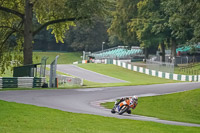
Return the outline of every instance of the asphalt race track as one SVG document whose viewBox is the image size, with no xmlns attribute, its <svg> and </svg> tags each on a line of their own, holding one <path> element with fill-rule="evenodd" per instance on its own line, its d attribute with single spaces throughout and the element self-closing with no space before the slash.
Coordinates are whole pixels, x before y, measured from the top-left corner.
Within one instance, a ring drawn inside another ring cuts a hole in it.
<svg viewBox="0 0 200 133">
<path fill-rule="evenodd" d="M 61 64 L 57 65 L 57 70 L 61 72 L 81 78 L 86 79 L 86 80 L 98 83 L 113 83 L 128 82 L 120 79 L 119 79 L 111 77 L 104 75 L 88 70 L 81 68 L 75 65 L 59 65 Z"/>
<path fill-rule="evenodd" d="M 0 98 L 1 100 L 17 102 L 18 103 L 30 104 L 39 106 L 52 108 L 70 112 L 90 114 L 105 116 L 110 117 L 114 117 L 124 119 L 132 119 L 137 120 L 152 121 L 167 124 L 200 127 L 200 124 L 195 124 L 179 122 L 170 121 L 162 120 L 156 118 L 133 115 L 124 114 L 124 115 L 111 114 L 109 110 L 100 107 L 99 103 L 102 102 L 113 100 L 120 97 L 133 95 L 144 96 L 159 95 L 168 93 L 172 93 L 200 88 L 200 83 L 189 82 L 191 83 L 176 83 L 166 84 L 152 85 L 132 86 L 118 87 L 98 88 L 82 89 L 50 90 L 36 90 L 14 91 L 0 91 Z"/>
</svg>

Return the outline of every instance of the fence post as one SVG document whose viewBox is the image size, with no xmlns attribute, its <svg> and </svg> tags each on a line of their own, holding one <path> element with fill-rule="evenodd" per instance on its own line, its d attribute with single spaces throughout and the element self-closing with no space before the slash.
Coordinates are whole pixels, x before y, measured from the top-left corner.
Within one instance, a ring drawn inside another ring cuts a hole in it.
<svg viewBox="0 0 200 133">
<path fill-rule="evenodd" d="M 0 78 L 0 89 L 4 88 L 3 87 L 3 85 L 2 82 L 3 82 L 1 76 Z"/>
<path fill-rule="evenodd" d="M 56 77 L 57 64 L 57 60 L 59 57 L 59 55 L 57 55 L 54 61 L 51 63 L 50 68 L 50 74 L 49 87 L 51 88 L 56 87 L 56 79 L 55 81 Z"/>
<path fill-rule="evenodd" d="M 46 66 L 46 62 L 48 58 L 49 57 L 43 57 L 41 60 L 40 73 L 40 77 L 45 77 Z"/>
</svg>

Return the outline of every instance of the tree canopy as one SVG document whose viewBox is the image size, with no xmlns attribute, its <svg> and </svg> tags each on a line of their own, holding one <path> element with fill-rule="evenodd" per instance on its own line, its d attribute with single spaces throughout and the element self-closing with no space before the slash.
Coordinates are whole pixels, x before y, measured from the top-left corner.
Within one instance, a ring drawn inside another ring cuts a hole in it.
<svg viewBox="0 0 200 133">
<path fill-rule="evenodd" d="M 137 37 L 136 36 L 135 31 L 134 33 L 128 32 L 128 24 L 131 20 L 133 18 L 137 16 L 137 5 L 136 5 L 139 0 L 116 0 L 116 3 L 115 8 L 112 12 L 113 17 L 110 28 L 109 27 L 108 32 L 111 37 L 115 36 L 120 40 L 124 42 L 124 44 L 129 45 L 138 45 Z"/>
<path fill-rule="evenodd" d="M 164 53 L 165 45 L 172 48 L 172 56 L 176 56 L 176 49 L 177 45 L 189 43 L 187 44 L 194 44 L 199 42 L 200 28 L 199 18 L 200 8 L 200 1 L 196 0 L 189 0 L 185 1 L 181 0 L 138 0 L 126 1 L 116 0 L 116 10 L 113 11 L 113 18 L 110 29 L 108 31 L 111 35 L 115 35 L 122 41 L 123 41 L 126 45 L 128 41 L 134 42 L 138 41 L 142 47 L 151 47 L 160 44 L 162 48 L 162 52 Z"/>
<path fill-rule="evenodd" d="M 108 44 L 113 46 L 123 44 L 132 46 L 133 45 L 140 45 L 140 46 L 151 50 L 151 48 L 161 46 L 161 51 L 164 57 L 165 46 L 171 47 L 172 52 L 172 56 L 176 56 L 176 46 L 184 44 L 194 44 L 200 42 L 200 7 L 200 0 L 144 0 L 0 0 L 0 61 L 1 59 L 0 65 L 1 71 L 11 63 L 22 64 L 32 64 L 32 52 L 34 40 L 39 41 L 38 37 L 42 34 L 43 38 L 48 37 L 47 42 L 53 40 L 52 36 L 46 36 L 46 34 L 51 33 L 55 38 L 55 42 L 71 44 L 72 48 L 76 50 L 78 49 L 83 50 L 84 48 L 92 51 L 93 49 L 101 47 L 101 42 L 105 40 L 109 42 Z M 21 54 L 17 54 L 21 51 L 23 51 L 24 60 L 21 60 Z M 87 26 L 93 22 L 94 25 L 91 27 Z M 105 17 L 106 22 L 101 18 Z M 106 30 L 109 34 L 107 37 Z"/>
<path fill-rule="evenodd" d="M 5 62 L 2 61 L 9 58 L 3 55 L 11 55 L 8 52 L 17 48 L 19 51 L 23 50 L 24 64 L 32 64 L 32 59 L 33 39 L 35 35 L 39 33 L 42 29 L 46 28 L 47 30 L 51 30 L 51 34 L 55 35 L 56 42 L 60 42 L 63 43 L 64 41 L 66 31 L 68 30 L 70 26 L 75 26 L 77 21 L 84 23 L 89 23 L 91 18 L 94 16 L 98 16 L 102 17 L 107 14 L 111 4 L 110 3 L 111 0 L 75 0 L 77 1 L 71 0 L 0 0 L 0 36 L 1 34 L 0 41 L 0 57 L 1 61 L 0 66 L 5 66 Z M 11 47 L 10 41 L 16 42 Z M 32 23 L 34 19 L 37 23 Z"/>
</svg>

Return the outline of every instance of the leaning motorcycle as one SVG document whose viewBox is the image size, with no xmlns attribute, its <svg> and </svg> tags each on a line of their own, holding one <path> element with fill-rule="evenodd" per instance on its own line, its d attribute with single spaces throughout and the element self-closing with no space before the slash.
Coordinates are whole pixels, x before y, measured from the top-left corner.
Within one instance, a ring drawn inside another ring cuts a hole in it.
<svg viewBox="0 0 200 133">
<path fill-rule="evenodd" d="M 129 109 L 131 106 L 131 104 L 129 100 L 126 100 L 122 102 L 118 105 L 114 107 L 111 111 L 111 113 L 119 113 L 117 114 L 121 115 L 126 112 L 129 113 Z M 115 103 L 116 105 L 117 100 Z"/>
</svg>

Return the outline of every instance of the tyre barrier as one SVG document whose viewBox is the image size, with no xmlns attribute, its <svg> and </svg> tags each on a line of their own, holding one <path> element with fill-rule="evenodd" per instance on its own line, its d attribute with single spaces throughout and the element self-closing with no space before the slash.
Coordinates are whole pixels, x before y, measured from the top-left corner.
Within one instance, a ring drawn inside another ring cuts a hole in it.
<svg viewBox="0 0 200 133">
<path fill-rule="evenodd" d="M 41 77 L 43 78 L 29 77 L 0 77 L 0 89 L 5 88 L 38 88 L 43 87 L 44 83 L 45 85 L 46 78 Z"/>
</svg>

